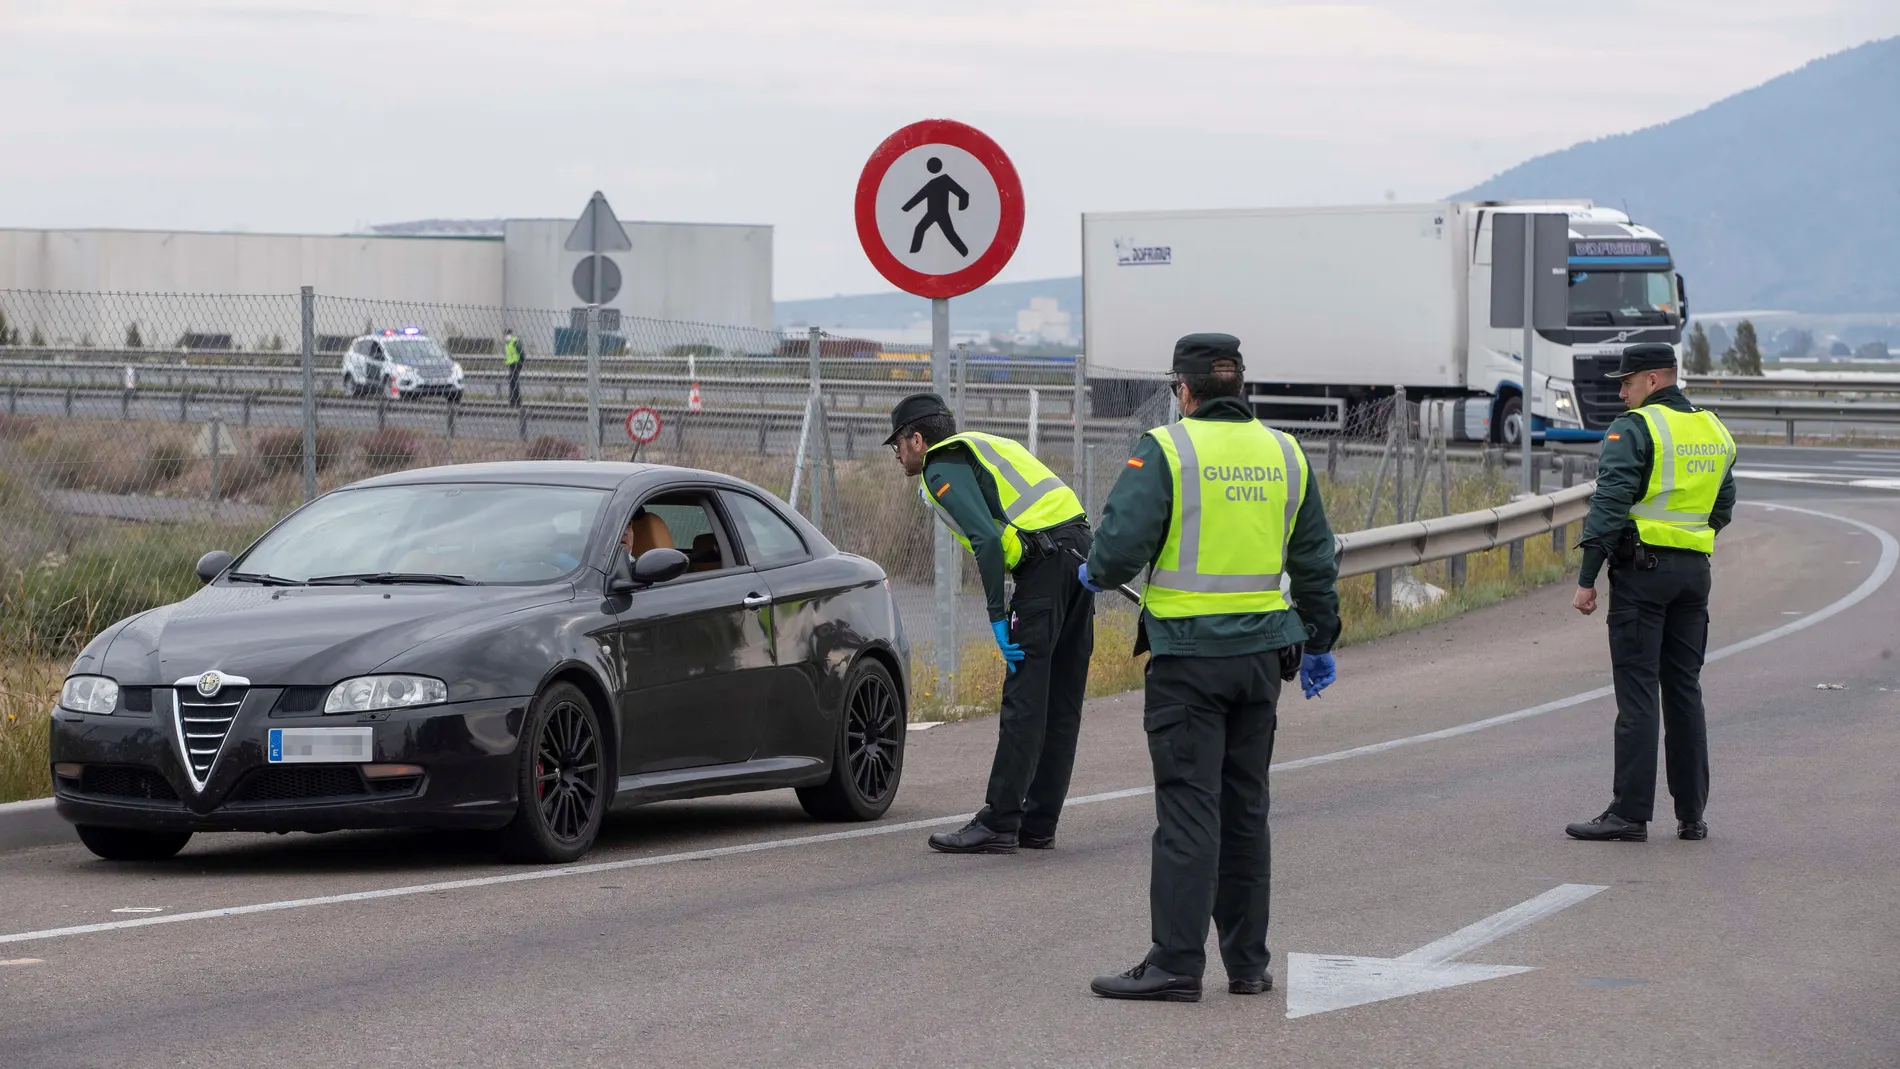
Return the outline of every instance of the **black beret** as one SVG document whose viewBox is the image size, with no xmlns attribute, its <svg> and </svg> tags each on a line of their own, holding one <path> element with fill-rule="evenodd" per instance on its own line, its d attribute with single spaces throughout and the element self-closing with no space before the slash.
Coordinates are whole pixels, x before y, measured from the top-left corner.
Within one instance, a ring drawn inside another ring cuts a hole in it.
<svg viewBox="0 0 1900 1069">
<path fill-rule="evenodd" d="M 908 425 L 929 416 L 952 414 L 942 397 L 935 393 L 927 392 L 910 395 L 902 399 L 893 409 L 891 415 L 892 434 L 883 442 L 887 446 L 894 443 Z"/>
<path fill-rule="evenodd" d="M 1216 360 L 1233 360 L 1237 370 L 1244 369 L 1238 339 L 1232 335 L 1216 333 L 1197 333 L 1182 337 L 1176 344 L 1173 355 L 1172 372 L 1180 374 L 1204 375 L 1214 373 Z"/>
</svg>

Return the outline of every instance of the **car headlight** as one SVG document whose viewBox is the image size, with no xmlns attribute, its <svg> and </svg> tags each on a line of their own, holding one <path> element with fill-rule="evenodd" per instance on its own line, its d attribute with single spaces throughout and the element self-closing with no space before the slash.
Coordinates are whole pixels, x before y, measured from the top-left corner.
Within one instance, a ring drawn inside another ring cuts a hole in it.
<svg viewBox="0 0 1900 1069">
<path fill-rule="evenodd" d="M 75 675 L 66 679 L 62 687 L 59 702 L 60 706 L 73 711 L 98 714 L 111 714 L 118 703 L 119 687 L 115 680 L 108 677 L 93 675 Z"/>
<path fill-rule="evenodd" d="M 336 684 L 329 692 L 324 707 L 324 714 L 347 713 L 438 704 L 446 701 L 446 684 L 439 679 L 409 675 L 380 675 L 359 677 Z"/>
</svg>

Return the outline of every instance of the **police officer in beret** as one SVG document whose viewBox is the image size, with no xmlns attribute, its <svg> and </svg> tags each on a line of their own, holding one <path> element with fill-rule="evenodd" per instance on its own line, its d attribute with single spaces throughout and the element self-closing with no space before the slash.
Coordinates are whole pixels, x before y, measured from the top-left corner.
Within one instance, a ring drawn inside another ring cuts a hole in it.
<svg viewBox="0 0 1900 1069">
<path fill-rule="evenodd" d="M 1019 442 L 1000 436 L 957 429 L 954 416 L 937 393 L 906 396 L 891 413 L 892 433 L 887 440 L 907 476 L 923 476 L 919 492 L 956 539 L 977 561 L 993 636 L 1006 665 L 997 745 L 983 808 L 965 828 L 930 835 L 928 846 L 945 853 L 1015 853 L 1019 847 L 1050 850 L 1071 777 L 1093 643 L 1094 595 L 1078 582 L 1073 562 L 1088 553 L 1092 536 L 1078 496 Z M 1014 576 L 1014 600 L 1006 604 L 1005 572 Z"/>
<path fill-rule="evenodd" d="M 1596 818 L 1566 826 L 1572 838 L 1603 841 L 1645 841 L 1654 804 L 1659 720 L 1679 839 L 1700 841 L 1708 835 L 1703 815 L 1709 787 L 1707 739 L 1700 681 L 1709 624 L 1710 561 L 1717 533 L 1730 523 L 1737 493 L 1732 470 L 1736 454 L 1734 439 L 1715 415 L 1692 405 L 1677 385 L 1677 363 L 1673 347 L 1655 342 L 1628 347 L 1612 377 L 1621 379 L 1620 396 L 1630 410 L 1610 424 L 1602 450 L 1597 485 L 1582 532 L 1583 559 L 1573 606 L 1587 616 L 1597 609 L 1596 579 L 1607 560 L 1611 589 L 1608 630 L 1617 708 L 1613 794 L 1609 808 Z"/>
<path fill-rule="evenodd" d="M 1146 670 L 1144 724 L 1154 771 L 1158 825 L 1151 848 L 1151 949 L 1139 964 L 1118 975 L 1096 977 L 1091 990 L 1108 998 L 1193 1002 L 1201 998 L 1209 917 L 1216 926 L 1231 993 L 1256 994 L 1272 989 L 1267 943 L 1270 879 L 1268 784 L 1281 683 L 1298 673 L 1306 698 L 1314 698 L 1336 678 L 1331 648 L 1340 630 L 1333 537 L 1310 466 L 1294 439 L 1257 421 L 1243 395 L 1244 365 L 1237 338 L 1222 334 L 1193 334 L 1175 345 L 1171 384 L 1185 419 L 1149 431 L 1139 440 L 1103 509 L 1099 534 L 1079 578 L 1093 590 L 1124 583 L 1149 568 L 1134 653 L 1152 653 Z M 1290 579 L 1290 600 L 1282 591 L 1282 575 Z"/>
</svg>

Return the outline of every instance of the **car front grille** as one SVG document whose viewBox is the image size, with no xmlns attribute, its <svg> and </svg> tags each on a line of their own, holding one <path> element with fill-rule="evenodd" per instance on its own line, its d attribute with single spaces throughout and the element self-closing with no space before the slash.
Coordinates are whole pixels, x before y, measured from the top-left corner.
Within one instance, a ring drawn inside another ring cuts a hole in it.
<svg viewBox="0 0 1900 1069">
<path fill-rule="evenodd" d="M 1574 372 L 1573 379 L 1580 416 L 1585 428 L 1601 431 L 1626 410 L 1620 398 L 1620 381 L 1608 377 L 1620 364 L 1620 356 L 1589 356 L 1579 355 L 1574 357 Z"/>
<path fill-rule="evenodd" d="M 188 763 L 199 784 L 205 781 L 230 730 L 248 687 L 227 687 L 211 698 L 202 697 L 193 687 L 176 687 L 175 691 L 178 717 L 184 739 Z"/>
<path fill-rule="evenodd" d="M 321 710 L 329 689 L 324 687 L 295 686 L 286 688 L 282 691 L 272 715 L 314 713 Z"/>
<path fill-rule="evenodd" d="M 234 793 L 230 801 L 235 804 L 295 801 L 343 800 L 364 797 L 370 793 L 358 768 L 353 765 L 328 765 L 311 764 L 267 767 L 254 771 Z"/>
<path fill-rule="evenodd" d="M 110 797 L 175 802 L 179 799 L 169 783 L 154 769 L 145 767 L 88 765 L 84 768 L 77 790 L 82 794 Z"/>
</svg>

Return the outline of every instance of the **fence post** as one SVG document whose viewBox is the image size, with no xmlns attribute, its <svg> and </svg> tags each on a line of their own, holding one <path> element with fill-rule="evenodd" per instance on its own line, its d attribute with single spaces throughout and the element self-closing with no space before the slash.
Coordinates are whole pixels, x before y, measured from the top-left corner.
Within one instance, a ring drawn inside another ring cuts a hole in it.
<svg viewBox="0 0 1900 1069">
<path fill-rule="evenodd" d="M 1392 569 L 1382 569 L 1374 572 L 1374 590 L 1375 610 L 1382 615 L 1390 611 L 1392 606 L 1393 586 L 1394 573 Z"/>
<path fill-rule="evenodd" d="M 256 397 L 253 393 L 244 393 L 241 400 L 241 426 L 248 431 L 251 426 L 252 418 L 252 411 Z"/>
<path fill-rule="evenodd" d="M 1326 476 L 1330 484 L 1337 482 L 1341 450 L 1341 444 L 1337 438 L 1328 438 L 1326 445 Z"/>
<path fill-rule="evenodd" d="M 303 437 L 302 458 L 304 493 L 306 502 L 316 497 L 316 426 L 314 289 L 310 286 L 303 286 L 300 291 L 301 323 L 300 333 L 302 389 L 302 423 Z"/>
<path fill-rule="evenodd" d="M 388 398 L 387 391 L 379 392 L 376 411 L 376 425 L 378 431 L 384 430 L 386 425 Z"/>
<path fill-rule="evenodd" d="M 70 385 L 65 389 L 64 396 L 64 412 L 66 417 L 70 418 L 73 414 L 74 400 L 74 387 Z"/>
<path fill-rule="evenodd" d="M 124 389 L 121 394 L 121 420 L 129 420 L 129 407 L 133 392 L 129 389 Z"/>
<path fill-rule="evenodd" d="M 456 411 L 459 404 L 452 398 L 446 402 L 446 432 L 448 455 L 448 460 L 453 464 L 453 449 L 455 433 Z"/>
<path fill-rule="evenodd" d="M 1074 363 L 1074 377 L 1071 407 L 1073 470 L 1078 470 L 1083 466 L 1085 446 L 1085 428 L 1088 414 L 1085 355 L 1077 353 Z"/>
<path fill-rule="evenodd" d="M 179 395 L 179 414 L 178 419 L 180 423 L 188 422 L 190 392 L 189 388 L 181 388 Z M 70 399 L 70 390 L 68 395 Z"/>
<path fill-rule="evenodd" d="M 814 327 L 808 329 L 807 345 L 809 392 L 808 408 L 811 430 L 824 437 L 827 447 L 829 439 L 828 421 L 822 406 L 822 341 L 820 328 Z M 810 501 L 809 518 L 820 531 L 824 533 L 824 493 L 823 480 L 819 478 L 820 462 L 815 442 L 809 455 L 811 462 L 811 475 L 809 485 Z"/>
<path fill-rule="evenodd" d="M 19 392 L 19 383 L 16 381 L 9 381 L 8 386 L 8 415 L 17 415 L 18 400 Z"/>
<path fill-rule="evenodd" d="M 1447 583 L 1454 588 L 1460 588 L 1464 586 L 1467 580 L 1468 557 L 1464 554 L 1460 554 L 1447 558 L 1446 562 L 1447 570 Z"/>
<path fill-rule="evenodd" d="M 1409 416 L 1409 405 L 1403 385 L 1395 387 L 1393 416 L 1394 422 L 1394 449 L 1395 453 L 1394 476 L 1395 505 L 1394 512 L 1394 523 L 1406 522 L 1407 497 L 1405 476 L 1407 445 L 1410 433 Z"/>
<path fill-rule="evenodd" d="M 1509 542 L 1508 556 L 1510 573 L 1513 578 L 1521 578 L 1524 572 L 1525 556 L 1525 545 L 1524 540 L 1520 539 Z"/>
<path fill-rule="evenodd" d="M 528 406 L 524 404 L 517 409 L 518 432 L 519 440 L 526 442 L 528 438 Z"/>
<path fill-rule="evenodd" d="M 214 506 L 220 501 L 221 450 L 221 421 L 215 414 L 209 423 L 208 434 L 211 469 L 210 484 L 210 499 Z"/>
<path fill-rule="evenodd" d="M 1090 518 L 1091 524 L 1098 524 L 1095 505 L 1095 466 L 1096 444 L 1090 443 L 1085 446 L 1083 469 L 1084 499 L 1085 511 Z"/>
<path fill-rule="evenodd" d="M 1028 391 L 1029 405 L 1027 447 L 1031 454 L 1038 454 L 1039 434 L 1040 397 L 1038 389 L 1032 388 Z"/>
<path fill-rule="evenodd" d="M 1792 447 L 1795 443 L 1795 421 L 1789 418 L 1786 422 L 1786 444 Z"/>
</svg>

